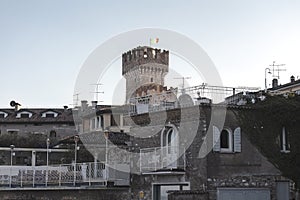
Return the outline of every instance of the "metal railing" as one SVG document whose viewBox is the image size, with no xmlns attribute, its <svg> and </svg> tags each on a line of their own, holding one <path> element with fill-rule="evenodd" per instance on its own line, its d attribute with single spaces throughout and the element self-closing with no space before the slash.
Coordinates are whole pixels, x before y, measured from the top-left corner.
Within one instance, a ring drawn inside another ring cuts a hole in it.
<svg viewBox="0 0 300 200">
<path fill-rule="evenodd" d="M 184 170 L 185 172 L 186 166 L 185 149 L 182 147 L 174 146 L 170 146 L 168 147 L 163 147 L 145 148 L 140 150 L 140 172 L 144 173 L 145 172 L 161 171 L 170 170 Z"/>
<path fill-rule="evenodd" d="M 53 166 L 0 166 L 0 187 L 63 187 L 76 187 L 86 185 L 86 186 L 97 185 L 101 185 L 106 186 L 109 181 L 113 183 L 117 181 L 119 182 L 121 181 L 123 185 L 129 185 L 129 173 L 127 176 L 125 172 L 123 174 L 117 170 L 108 166 L 108 168 L 104 163 L 98 162 L 92 162 L 90 163 L 85 163 L 69 164 Z M 116 174 L 122 174 L 122 177 L 119 178 Z"/>
</svg>

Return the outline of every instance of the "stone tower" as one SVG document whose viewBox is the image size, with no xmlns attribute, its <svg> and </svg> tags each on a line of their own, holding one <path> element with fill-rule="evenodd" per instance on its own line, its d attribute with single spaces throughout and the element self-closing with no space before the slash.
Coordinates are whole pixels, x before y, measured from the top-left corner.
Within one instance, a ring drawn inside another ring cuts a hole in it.
<svg viewBox="0 0 300 200">
<path fill-rule="evenodd" d="M 152 89 L 156 87 L 158 91 L 164 84 L 164 76 L 168 73 L 169 67 L 169 51 L 159 49 L 155 49 L 150 47 L 145 46 L 143 47 L 138 47 L 125 53 L 123 53 L 122 58 L 122 74 L 126 80 L 126 102 L 128 102 L 130 98 L 137 96 L 137 90 L 140 88 L 147 88 L 147 86 L 151 86 Z"/>
</svg>

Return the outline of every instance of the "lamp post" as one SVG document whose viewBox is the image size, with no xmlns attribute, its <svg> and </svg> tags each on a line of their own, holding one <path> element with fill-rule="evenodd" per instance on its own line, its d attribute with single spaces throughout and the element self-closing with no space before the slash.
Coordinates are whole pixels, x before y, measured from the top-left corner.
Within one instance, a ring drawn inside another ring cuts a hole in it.
<svg viewBox="0 0 300 200">
<path fill-rule="evenodd" d="M 50 140 L 48 137 L 46 141 L 47 149 L 47 153 L 46 158 L 47 156 L 46 161 L 47 170 L 46 173 L 46 184 L 45 185 L 47 186 L 48 179 L 48 175 L 49 171 L 48 173 L 49 163 L 49 150 Z"/>
<path fill-rule="evenodd" d="M 10 180 L 9 185 L 11 188 L 12 180 L 12 172 L 13 158 L 14 150 L 15 146 L 14 145 L 10 145 L 11 153 L 10 166 L 11 164 L 10 169 Z"/>
<path fill-rule="evenodd" d="M 270 75 L 271 73 L 271 72 L 270 68 L 265 68 L 265 92 L 267 92 L 267 70 Z"/>
<path fill-rule="evenodd" d="M 75 148 L 74 163 L 74 177 L 73 186 L 77 185 L 76 184 L 76 173 L 77 169 L 76 171 L 77 156 L 77 147 L 79 139 L 79 136 L 77 135 L 75 135 L 74 140 L 75 144 Z"/>
</svg>

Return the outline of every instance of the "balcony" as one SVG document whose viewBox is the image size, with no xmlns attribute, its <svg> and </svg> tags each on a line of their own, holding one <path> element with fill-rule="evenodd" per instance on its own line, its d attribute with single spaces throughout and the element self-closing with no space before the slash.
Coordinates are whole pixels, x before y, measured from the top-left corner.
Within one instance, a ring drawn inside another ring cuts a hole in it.
<svg viewBox="0 0 300 200">
<path fill-rule="evenodd" d="M 140 150 L 140 172 L 143 173 L 155 172 L 164 173 L 176 172 L 180 173 L 184 172 L 186 168 L 185 149 L 181 147 L 175 146 L 167 146 L 169 147 L 165 147 L 145 148 Z"/>
<path fill-rule="evenodd" d="M 39 188 L 43 187 L 50 188 L 71 187 L 108 186 L 129 186 L 129 173 L 121 171 L 115 169 L 120 169 L 120 167 L 118 168 L 107 166 L 103 163 L 100 162 L 94 163 L 79 163 L 75 165 L 71 164 L 52 166 L 0 166 L 0 189 L 17 188 Z"/>
</svg>

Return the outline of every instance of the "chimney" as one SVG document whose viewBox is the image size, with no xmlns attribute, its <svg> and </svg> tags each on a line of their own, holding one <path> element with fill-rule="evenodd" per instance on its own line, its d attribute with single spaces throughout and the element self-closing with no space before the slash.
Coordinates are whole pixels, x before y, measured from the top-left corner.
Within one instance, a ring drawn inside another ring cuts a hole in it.
<svg viewBox="0 0 300 200">
<path fill-rule="evenodd" d="M 64 105 L 66 106 L 63 106 L 65 113 L 67 111 L 68 107 L 69 106 Z"/>
<path fill-rule="evenodd" d="M 275 79 L 275 77 L 272 81 L 272 87 L 274 88 L 278 87 L 278 79 Z"/>
<path fill-rule="evenodd" d="M 87 109 L 88 105 L 86 100 L 82 100 L 81 103 L 81 111 L 85 111 Z"/>
<path fill-rule="evenodd" d="M 295 82 L 295 77 L 292 75 L 290 78 L 291 83 Z"/>
<path fill-rule="evenodd" d="M 93 110 L 95 107 L 96 109 L 97 103 L 97 101 L 91 101 L 92 105 Z"/>
</svg>

